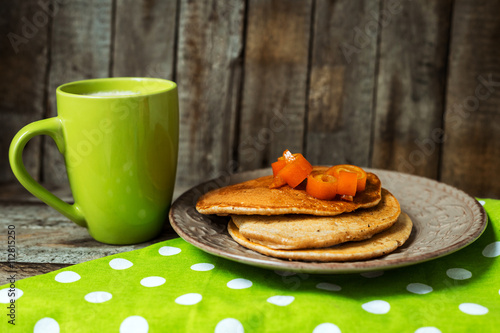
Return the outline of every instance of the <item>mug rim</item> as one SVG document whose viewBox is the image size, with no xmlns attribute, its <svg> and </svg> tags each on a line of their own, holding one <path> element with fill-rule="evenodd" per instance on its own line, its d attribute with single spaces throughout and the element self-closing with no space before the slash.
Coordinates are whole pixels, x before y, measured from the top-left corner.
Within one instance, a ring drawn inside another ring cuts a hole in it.
<svg viewBox="0 0 500 333">
<path fill-rule="evenodd" d="M 65 96 L 76 98 L 91 99 L 105 99 L 128 98 L 149 96 L 167 92 L 177 89 L 177 84 L 173 81 L 161 78 L 147 77 L 107 77 L 101 78 L 87 79 L 69 82 L 58 86 L 56 90 L 56 95 Z M 152 91 L 148 91 L 131 94 L 115 95 L 89 95 L 82 93 L 78 93 L 67 91 L 65 89 L 76 86 L 88 85 L 103 82 L 114 82 L 112 81 L 121 82 L 155 82 L 165 84 L 165 86 Z"/>
</svg>

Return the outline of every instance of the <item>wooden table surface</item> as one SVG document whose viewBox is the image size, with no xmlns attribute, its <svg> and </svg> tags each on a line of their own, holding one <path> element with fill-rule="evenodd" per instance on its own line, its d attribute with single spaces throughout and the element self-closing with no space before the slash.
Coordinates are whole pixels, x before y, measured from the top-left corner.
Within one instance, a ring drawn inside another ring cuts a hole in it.
<svg viewBox="0 0 500 333">
<path fill-rule="evenodd" d="M 178 237 L 166 219 L 164 229 L 158 237 L 148 242 L 134 245 L 119 246 L 103 244 L 92 239 L 85 228 L 78 226 L 56 211 L 35 198 L 17 184 L 0 187 L 0 241 L 2 252 L 0 259 L 0 281 L 6 282 L 9 277 L 14 274 L 17 280 L 49 272 L 79 263 L 118 253 L 139 249 L 158 242 Z M 67 189 L 50 189 L 65 201 L 72 202 L 71 194 Z M 13 241 L 7 236 L 10 230 L 15 230 L 15 244 L 11 244 L 9 253 L 8 241 Z M 175 190 L 174 199 L 183 192 Z M 9 255 L 14 249 L 15 257 Z"/>
</svg>

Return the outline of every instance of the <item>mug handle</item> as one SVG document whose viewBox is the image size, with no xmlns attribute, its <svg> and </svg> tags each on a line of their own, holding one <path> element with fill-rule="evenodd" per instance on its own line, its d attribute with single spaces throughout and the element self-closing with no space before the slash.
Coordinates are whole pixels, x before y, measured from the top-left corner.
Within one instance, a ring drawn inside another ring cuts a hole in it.
<svg viewBox="0 0 500 333">
<path fill-rule="evenodd" d="M 31 177 L 24 166 L 22 158 L 22 153 L 29 140 L 35 136 L 40 135 L 48 135 L 54 140 L 60 152 L 64 155 L 65 145 L 61 120 L 56 117 L 52 117 L 31 123 L 22 128 L 14 137 L 10 146 L 9 153 L 9 159 L 12 170 L 14 174 L 19 181 L 26 189 L 45 203 L 53 208 L 80 226 L 86 227 L 87 223 L 80 209 L 76 203 L 72 205 L 65 202 L 50 192 Z"/>
</svg>

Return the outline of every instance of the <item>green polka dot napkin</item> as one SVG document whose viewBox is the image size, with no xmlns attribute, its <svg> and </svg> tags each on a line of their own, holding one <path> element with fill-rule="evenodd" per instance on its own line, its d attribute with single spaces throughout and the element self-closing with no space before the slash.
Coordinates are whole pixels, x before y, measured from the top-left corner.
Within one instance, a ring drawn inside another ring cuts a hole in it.
<svg viewBox="0 0 500 333">
<path fill-rule="evenodd" d="M 154 332 L 307 332 L 322 333 L 355 332 L 497 332 L 500 326 L 500 200 L 481 200 L 489 216 L 489 224 L 484 234 L 473 244 L 451 255 L 425 263 L 389 271 L 346 275 L 315 275 L 266 270 L 240 264 L 207 254 L 178 238 L 153 245 L 143 249 L 111 256 L 76 265 L 43 275 L 16 281 L 15 298 L 9 292 L 9 285 L 0 286 L 0 300 L 3 310 L 0 332 Z M 9 324 L 11 303 L 15 306 L 15 325 Z"/>
</svg>

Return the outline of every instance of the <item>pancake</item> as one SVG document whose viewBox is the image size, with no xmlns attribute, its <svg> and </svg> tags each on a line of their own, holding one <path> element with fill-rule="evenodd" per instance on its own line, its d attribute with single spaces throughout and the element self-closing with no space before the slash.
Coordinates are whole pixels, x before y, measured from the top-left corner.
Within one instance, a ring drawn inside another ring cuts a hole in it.
<svg viewBox="0 0 500 333">
<path fill-rule="evenodd" d="M 347 212 L 351 212 L 359 208 L 369 208 L 377 205 L 381 199 L 381 183 L 378 177 L 372 173 L 367 173 L 367 181 L 365 190 L 356 194 L 352 202 L 340 200 L 323 200 L 317 199 L 307 194 L 304 189 L 293 189 L 286 185 L 275 189 L 268 188 L 274 176 L 271 175 L 213 190 L 201 196 L 196 205 L 197 211 L 202 214 L 234 215 L 272 215 L 295 214 L 306 214 L 320 216 L 334 216 Z M 328 167 L 314 167 L 315 171 L 321 172 L 326 171 Z"/>
<path fill-rule="evenodd" d="M 242 215 L 231 215 L 231 219 L 243 237 L 253 242 L 275 249 L 297 249 L 329 247 L 343 242 L 365 240 L 393 225 L 401 214 L 400 206 L 396 198 L 386 189 L 382 189 L 382 198 L 379 204 L 374 207 L 330 217 L 305 215 L 280 215 L 276 216 Z"/>
<path fill-rule="evenodd" d="M 315 249 L 285 250 L 273 249 L 263 245 L 253 242 L 242 236 L 235 224 L 231 220 L 228 225 L 228 231 L 232 238 L 238 243 L 243 246 L 268 256 L 291 260 L 330 262 L 333 261 L 338 262 L 362 260 L 371 259 L 385 255 L 395 250 L 405 242 L 409 238 L 412 228 L 412 224 L 411 220 L 407 214 L 401 213 L 395 224 L 391 227 L 375 235 L 371 238 L 367 240 L 356 242 L 347 242 L 331 247 Z"/>
</svg>

